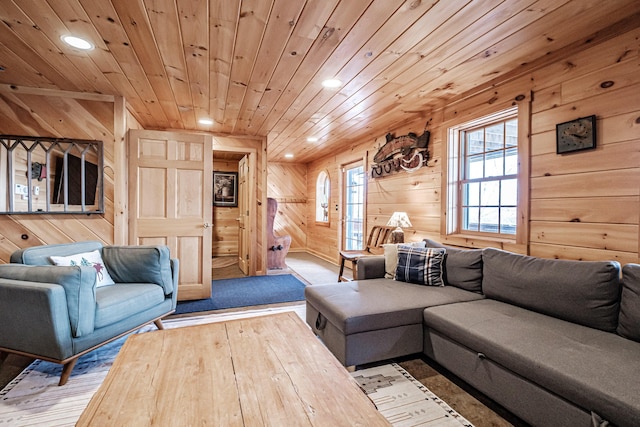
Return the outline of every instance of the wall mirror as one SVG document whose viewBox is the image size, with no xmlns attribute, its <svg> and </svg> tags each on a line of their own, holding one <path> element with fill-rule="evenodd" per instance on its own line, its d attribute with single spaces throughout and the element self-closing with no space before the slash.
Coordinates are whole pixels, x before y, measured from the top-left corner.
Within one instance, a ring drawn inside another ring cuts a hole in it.
<svg viewBox="0 0 640 427">
<path fill-rule="evenodd" d="M 9 214 L 54 213 L 104 213 L 103 170 L 103 141 L 72 139 L 0 135 L 0 188 L 6 192 L 0 198 L 0 213 Z"/>
</svg>

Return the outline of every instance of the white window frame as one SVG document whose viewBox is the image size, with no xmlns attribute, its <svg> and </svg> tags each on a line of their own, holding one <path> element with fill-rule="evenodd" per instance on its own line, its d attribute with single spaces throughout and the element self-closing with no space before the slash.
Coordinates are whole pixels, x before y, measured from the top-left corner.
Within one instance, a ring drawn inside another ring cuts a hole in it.
<svg viewBox="0 0 640 427">
<path fill-rule="evenodd" d="M 528 253 L 529 225 L 529 174 L 530 152 L 530 96 L 520 96 L 518 100 L 510 105 L 497 106 L 494 110 L 465 120 L 452 120 L 443 125 L 444 133 L 445 159 L 442 188 L 444 197 L 441 227 L 441 239 L 451 244 L 463 246 L 493 246 L 506 248 L 521 253 Z M 460 178 L 462 156 L 459 136 L 461 130 L 480 127 L 511 118 L 518 118 L 518 171 L 516 176 L 518 189 L 516 214 L 517 218 L 515 235 L 461 230 L 461 215 L 460 208 L 462 187 Z"/>
</svg>

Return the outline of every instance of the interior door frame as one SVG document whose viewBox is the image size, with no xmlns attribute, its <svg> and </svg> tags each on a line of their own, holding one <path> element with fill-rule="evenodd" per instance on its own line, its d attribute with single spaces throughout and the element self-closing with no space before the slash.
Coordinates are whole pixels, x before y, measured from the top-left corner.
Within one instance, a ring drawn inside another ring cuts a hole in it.
<svg viewBox="0 0 640 427">
<path fill-rule="evenodd" d="M 249 207 L 249 236 L 254 235 L 257 231 L 257 205 L 255 196 L 256 192 L 257 155 L 257 149 L 248 147 L 238 147 L 221 145 L 217 145 L 215 135 L 211 156 L 211 161 L 213 164 L 213 152 L 230 152 L 244 154 L 247 156 L 248 164 L 248 179 Z M 257 274 L 257 247 L 255 238 L 249 238 L 249 269 L 248 276 L 254 276 Z"/>
</svg>

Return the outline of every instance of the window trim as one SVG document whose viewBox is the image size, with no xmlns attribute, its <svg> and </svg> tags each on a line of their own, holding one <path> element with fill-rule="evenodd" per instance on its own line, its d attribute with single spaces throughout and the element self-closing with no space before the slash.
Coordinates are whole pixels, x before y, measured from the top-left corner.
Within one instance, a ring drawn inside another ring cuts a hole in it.
<svg viewBox="0 0 640 427">
<path fill-rule="evenodd" d="M 443 198 L 440 234 L 442 241 L 455 245 L 477 247 L 493 246 L 505 248 L 521 253 L 528 253 L 529 230 L 530 188 L 530 165 L 531 93 L 524 95 L 519 95 L 516 100 L 498 105 L 494 105 L 490 112 L 486 108 L 473 116 L 466 115 L 466 119 L 458 117 L 443 123 L 442 128 L 443 154 L 443 180 L 441 184 Z M 456 230 L 458 218 L 460 214 L 459 203 L 458 179 L 460 164 L 461 149 L 456 131 L 462 128 L 468 128 L 481 123 L 486 124 L 492 121 L 500 121 L 512 116 L 515 109 L 518 122 L 518 163 L 517 184 L 518 185 L 516 234 L 512 236 L 462 230 Z"/>
</svg>

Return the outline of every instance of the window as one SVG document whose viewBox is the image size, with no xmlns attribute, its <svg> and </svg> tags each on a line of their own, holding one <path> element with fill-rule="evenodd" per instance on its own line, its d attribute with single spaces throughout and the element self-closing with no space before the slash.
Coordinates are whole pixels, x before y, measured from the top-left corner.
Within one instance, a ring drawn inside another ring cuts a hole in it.
<svg viewBox="0 0 640 427">
<path fill-rule="evenodd" d="M 467 234 L 490 235 L 501 238 L 515 239 L 518 221 L 518 172 L 519 158 L 518 135 L 518 115 L 517 106 L 504 111 L 450 128 L 449 133 L 449 149 L 447 205 L 447 234 Z"/>
<path fill-rule="evenodd" d="M 330 189 L 330 182 L 328 174 L 324 171 L 321 171 L 317 179 L 316 186 L 316 222 L 327 223 L 329 222 L 329 216 L 328 212 Z"/>
</svg>

